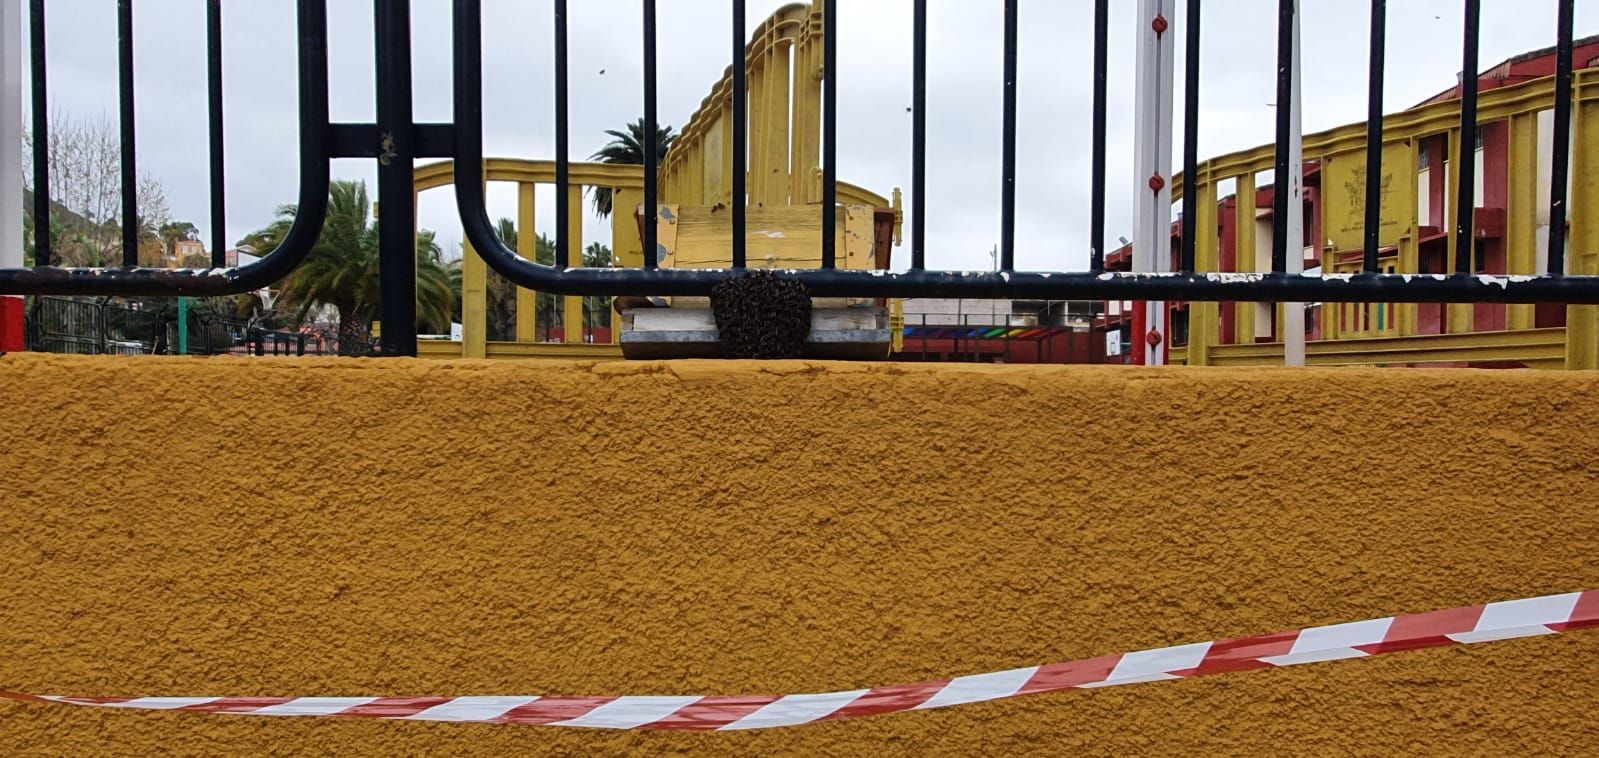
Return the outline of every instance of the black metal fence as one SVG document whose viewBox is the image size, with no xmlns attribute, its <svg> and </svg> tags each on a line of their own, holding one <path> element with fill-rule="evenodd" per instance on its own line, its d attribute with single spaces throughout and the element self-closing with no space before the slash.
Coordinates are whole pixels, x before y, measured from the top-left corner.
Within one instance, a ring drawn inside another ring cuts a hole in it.
<svg viewBox="0 0 1599 758">
<path fill-rule="evenodd" d="M 163 332 L 165 321 L 160 314 L 129 305 L 98 300 L 46 297 L 34 300 L 27 314 L 25 332 L 29 349 L 41 352 L 84 354 L 149 354 L 163 351 L 166 343 Z"/>
<path fill-rule="evenodd" d="M 27 318 L 25 330 L 29 349 L 42 352 L 82 354 L 98 354 L 106 352 L 103 308 L 96 302 L 57 298 L 38 298 Z"/>
<path fill-rule="evenodd" d="M 373 123 L 329 122 L 326 0 L 297 0 L 300 180 L 298 215 L 279 248 L 247 267 L 222 268 L 222 117 L 220 0 L 207 0 L 214 250 L 212 270 L 139 268 L 134 225 L 124 225 L 122 268 L 54 268 L 46 224 L 36 225 L 37 267 L 0 270 L 0 293 L 73 295 L 224 295 L 259 289 L 287 275 L 309 253 L 325 219 L 331 158 L 376 158 L 385 217 L 380 229 L 383 354 L 415 354 L 413 167 L 417 158 L 455 158 L 457 209 L 468 238 L 490 267 L 520 286 L 567 295 L 706 295 L 716 283 L 736 275 L 744 263 L 744 202 L 732 203 L 732 270 L 663 269 L 657 265 L 653 225 L 646 224 L 643 268 L 602 269 L 540 264 L 520 258 L 495 235 L 484 204 L 481 10 L 479 0 L 453 1 L 454 114 L 452 123 L 417 123 L 412 112 L 410 0 L 375 0 L 377 120 Z M 1095 0 L 1091 227 L 1087 240 L 1058 240 L 1059 251 L 1089 249 L 1090 272 L 1014 271 L 1018 34 L 1021 0 L 1002 0 L 1004 16 L 1000 270 L 993 272 L 934 271 L 926 269 L 927 107 L 927 1 L 913 3 L 913 159 L 911 269 L 892 273 L 840 270 L 835 265 L 838 93 L 837 27 L 850 13 L 851 0 L 829 0 L 824 22 L 823 221 L 821 268 L 788 272 L 818 296 L 1054 299 L 1399 302 L 1599 303 L 1599 277 L 1565 274 L 1566 198 L 1572 94 L 1572 0 L 1558 0 L 1557 59 L 1548 271 L 1537 277 L 1482 276 L 1471 273 L 1473 165 L 1463 161 L 1454 217 L 1460 257 L 1454 274 L 1379 274 L 1376 242 L 1386 1 L 1371 0 L 1370 121 L 1364 272 L 1349 277 L 1288 274 L 1287 224 L 1274 224 L 1271 272 L 1248 274 L 1195 272 L 1194 235 L 1184 235 L 1177 273 L 1104 272 L 1108 0 Z M 558 250 L 568 250 L 567 1 L 554 0 L 555 101 Z M 35 210 L 47 218 L 50 200 L 43 0 L 31 0 Z M 123 144 L 123 218 L 137 218 L 133 140 L 133 0 L 118 0 L 120 115 Z M 1275 176 L 1288 177 L 1295 0 L 1277 0 L 1279 23 Z M 731 0 L 734 116 L 733 193 L 741 198 L 745 175 L 744 0 Z M 1185 177 L 1195 177 L 1199 106 L 1200 1 L 1187 0 Z M 642 0 L 645 135 L 656 128 L 656 0 Z M 1464 0 L 1463 71 L 1477 71 L 1480 0 Z M 1476 134 L 1477 77 L 1463 76 L 1460 127 L 1464 145 Z M 659 160 L 651 139 L 645 139 L 645 204 L 656 203 Z M 1289 192 L 1276 192 L 1276 218 L 1285 218 Z M 1197 192 L 1184 192 L 1185 217 L 1194 218 Z"/>
<path fill-rule="evenodd" d="M 80 298 L 41 296 L 33 299 L 26 312 L 25 333 L 28 349 L 40 352 L 83 354 L 162 354 L 263 356 L 268 355 L 322 355 L 339 353 L 338 337 L 324 332 L 270 328 L 246 318 L 195 308 L 182 315 L 174 308 L 151 307 L 151 302 L 121 302 L 108 298 Z M 184 338 L 180 338 L 178 320 L 187 318 Z"/>
</svg>

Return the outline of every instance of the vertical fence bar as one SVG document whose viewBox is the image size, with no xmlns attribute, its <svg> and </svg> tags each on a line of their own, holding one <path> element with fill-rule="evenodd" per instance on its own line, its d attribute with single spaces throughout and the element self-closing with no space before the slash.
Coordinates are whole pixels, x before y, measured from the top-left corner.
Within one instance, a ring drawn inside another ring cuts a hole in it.
<svg viewBox="0 0 1599 758">
<path fill-rule="evenodd" d="M 581 208 L 581 187 L 575 193 L 571 184 L 570 171 L 568 0 L 554 0 L 555 62 L 556 173 L 557 243 L 555 262 L 567 268 L 581 267 Z M 570 344 L 583 342 L 584 317 L 583 298 L 567 295 L 561 297 L 563 343 Z M 579 224 L 572 224 L 575 215 Z"/>
<path fill-rule="evenodd" d="M 1196 246 L 1198 234 L 1202 233 L 1198 221 L 1198 158 L 1200 55 L 1201 49 L 1200 0 L 1187 0 L 1185 17 L 1186 29 L 1184 136 L 1184 145 L 1181 255 L 1180 270 L 1186 272 L 1194 271 L 1196 262 Z"/>
<path fill-rule="evenodd" d="M 1370 27 L 1368 109 L 1364 233 L 1363 269 L 1364 273 L 1377 273 L 1378 266 L 1381 214 L 1381 182 L 1383 155 L 1383 100 L 1385 68 L 1386 0 L 1371 0 Z"/>
<path fill-rule="evenodd" d="M 1290 208 L 1291 188 L 1300 178 L 1290 176 L 1291 109 L 1293 94 L 1293 80 L 1292 75 L 1296 0 L 1279 0 L 1277 52 L 1277 81 L 1275 110 L 1276 120 L 1273 201 L 1272 272 L 1281 274 L 1287 270 L 1288 238 L 1288 214 L 1299 210 Z"/>
<path fill-rule="evenodd" d="M 382 328 L 380 337 L 383 356 L 416 356 L 416 261 L 414 183 L 415 147 L 413 140 L 412 80 L 410 0 L 375 0 L 375 34 L 377 119 L 383 142 L 377 174 L 381 217 L 378 226 Z"/>
<path fill-rule="evenodd" d="M 1475 154 L 1477 133 L 1478 67 L 1480 0 L 1465 0 L 1463 54 L 1461 81 L 1461 114 L 1460 118 L 1458 182 L 1455 220 L 1456 262 L 1456 273 L 1469 273 L 1474 269 L 1475 248 L 1473 227 L 1475 200 Z"/>
<path fill-rule="evenodd" d="M 121 138 L 120 166 L 121 170 L 122 252 L 122 265 L 135 267 L 138 263 L 138 242 L 140 221 L 138 217 L 134 86 L 132 0 L 118 0 L 119 113 Z"/>
<path fill-rule="evenodd" d="M 657 99 L 657 35 L 656 0 L 643 0 L 643 18 L 644 80 L 643 84 L 644 106 L 643 154 L 645 165 L 643 196 L 643 259 L 646 268 L 657 268 L 658 223 L 658 190 L 659 154 Z M 617 208 L 612 212 L 622 212 Z"/>
<path fill-rule="evenodd" d="M 219 268 L 226 265 L 226 226 L 224 136 L 221 0 L 208 0 L 207 8 L 209 140 L 211 220 L 212 236 L 211 265 Z"/>
<path fill-rule="evenodd" d="M 912 130 L 913 192 L 911 200 L 912 228 L 912 270 L 925 269 L 926 227 L 926 165 L 927 39 L 927 0 L 915 0 L 913 10 L 913 111 Z"/>
<path fill-rule="evenodd" d="M 1288 164 L 1287 175 L 1292 180 L 1279 185 L 1286 191 L 1288 214 L 1282 221 L 1287 230 L 1286 237 L 1290 242 L 1292 255 L 1285 258 L 1286 272 L 1291 275 L 1303 273 L 1305 240 L 1303 135 L 1302 122 L 1303 93 L 1300 0 L 1289 0 L 1293 6 L 1294 14 L 1291 20 L 1290 47 L 1290 79 Z M 1284 346 L 1284 366 L 1304 366 L 1306 362 L 1305 306 L 1303 302 L 1283 302 L 1281 306 L 1280 337 Z"/>
<path fill-rule="evenodd" d="M 1018 8 L 1020 0 L 1005 0 L 1004 7 L 1003 91 L 1002 118 L 1002 178 L 1000 268 L 1005 271 L 1014 270 L 1015 241 L 1016 153 L 1016 139 L 1018 31 Z"/>
<path fill-rule="evenodd" d="M 837 227 L 837 97 L 839 82 L 837 55 L 838 42 L 837 37 L 839 5 L 842 0 L 827 0 L 824 11 L 824 33 L 823 152 L 823 176 L 822 209 L 823 213 L 822 268 L 829 269 L 835 268 Z"/>
<path fill-rule="evenodd" d="M 745 268 L 747 236 L 746 230 L 748 134 L 748 109 L 746 41 L 746 0 L 732 0 L 732 93 L 732 165 L 731 200 L 732 222 L 732 264 L 735 269 Z"/>
<path fill-rule="evenodd" d="M 30 6 L 30 34 L 32 59 L 30 65 L 32 94 L 33 156 L 33 170 L 34 194 L 33 201 L 35 266 L 50 266 L 55 263 L 50 234 L 51 204 L 49 161 L 49 105 L 47 87 L 45 21 L 44 0 L 32 0 Z"/>
<path fill-rule="evenodd" d="M 556 248 L 555 259 L 558 266 L 572 267 L 576 265 L 568 243 L 570 238 L 570 193 L 568 81 L 567 0 L 554 0 L 554 21 L 555 121 L 556 225 Z M 564 324 L 564 329 L 571 330 L 575 325 Z"/>
<path fill-rule="evenodd" d="M 1548 275 L 1557 276 L 1565 274 L 1565 257 L 1567 237 L 1568 193 L 1572 108 L 1573 64 L 1573 13 L 1575 0 L 1559 0 L 1557 27 L 1557 58 L 1555 80 L 1555 100 L 1553 112 L 1553 132 L 1549 235 L 1548 242 Z"/>
<path fill-rule="evenodd" d="M 1091 270 L 1099 272 L 1104 270 L 1105 244 L 1106 150 L 1108 66 L 1108 34 L 1109 0 L 1095 0 L 1093 69 L 1091 199 L 1090 220 Z"/>
</svg>

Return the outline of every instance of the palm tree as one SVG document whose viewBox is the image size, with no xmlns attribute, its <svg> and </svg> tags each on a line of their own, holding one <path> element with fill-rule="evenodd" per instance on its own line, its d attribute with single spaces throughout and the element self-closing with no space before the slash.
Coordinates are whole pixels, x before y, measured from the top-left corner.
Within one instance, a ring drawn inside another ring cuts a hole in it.
<svg viewBox="0 0 1599 758">
<path fill-rule="evenodd" d="M 640 165 L 644 163 L 644 124 L 640 119 L 627 125 L 626 131 L 608 130 L 604 133 L 613 139 L 589 158 L 602 163 Z M 613 190 L 606 187 L 593 187 L 593 201 L 594 211 L 601 217 L 609 217 L 613 210 Z M 658 126 L 656 138 L 658 160 L 663 162 L 678 135 L 671 126 Z"/>
<path fill-rule="evenodd" d="M 611 327 L 612 297 L 591 295 L 583 297 L 585 325 L 590 328 Z M 608 268 L 616 265 L 612 249 L 602 243 L 594 242 L 585 249 L 583 255 L 583 266 L 593 268 Z"/>
<path fill-rule="evenodd" d="M 421 332 L 448 333 L 456 302 L 460 296 L 458 287 L 453 287 L 448 265 L 442 259 L 442 250 L 436 239 L 434 230 L 420 229 L 416 235 L 417 258 L 417 326 Z"/>
<path fill-rule="evenodd" d="M 370 203 L 364 181 L 335 181 L 330 185 L 328 214 L 320 236 L 303 263 L 282 281 L 279 306 L 296 312 L 295 322 L 302 322 L 312 307 L 327 306 L 337 311 L 341 355 L 363 355 L 370 340 L 371 323 L 381 307 L 377 224 L 370 217 Z M 447 329 L 456 296 L 434 232 L 422 229 L 416 236 L 417 294 L 417 324 L 420 329 L 436 330 Z M 239 242 L 270 251 L 279 244 L 291 225 L 298 209 L 293 205 L 280 206 L 276 221 Z"/>
<path fill-rule="evenodd" d="M 487 337 L 491 340 L 514 340 L 516 335 L 517 286 L 491 269 L 488 273 L 486 300 Z M 547 329 L 560 325 L 562 318 L 559 295 L 541 292 L 536 294 L 535 305 L 537 321 Z M 495 224 L 496 234 L 507 247 L 517 249 L 519 234 L 514 220 L 502 217 Z M 535 262 L 545 265 L 554 265 L 554 242 L 539 234 L 535 241 Z M 450 272 L 456 283 L 456 292 L 460 292 L 460 271 L 458 265 Z"/>
</svg>

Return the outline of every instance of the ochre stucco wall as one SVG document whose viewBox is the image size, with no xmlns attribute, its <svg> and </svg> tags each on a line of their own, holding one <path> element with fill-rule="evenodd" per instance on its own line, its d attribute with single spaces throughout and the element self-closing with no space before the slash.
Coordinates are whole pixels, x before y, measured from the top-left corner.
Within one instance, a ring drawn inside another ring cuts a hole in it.
<svg viewBox="0 0 1599 758">
<path fill-rule="evenodd" d="M 1168 370 L 698 362 L 617 365 L 71 358 L 10 354 L 0 367 L 0 687 L 35 693 L 110 695 L 738 694 L 803 692 L 902 683 L 1209 639 L 1599 587 L 1599 374 L 1388 370 Z M 597 733 L 526 727 L 154 714 L 0 702 L 0 753 L 596 754 L 610 751 L 901 755 L 1003 753 L 1584 753 L 1599 743 L 1599 631 L 1019 700 L 753 734 Z"/>
</svg>

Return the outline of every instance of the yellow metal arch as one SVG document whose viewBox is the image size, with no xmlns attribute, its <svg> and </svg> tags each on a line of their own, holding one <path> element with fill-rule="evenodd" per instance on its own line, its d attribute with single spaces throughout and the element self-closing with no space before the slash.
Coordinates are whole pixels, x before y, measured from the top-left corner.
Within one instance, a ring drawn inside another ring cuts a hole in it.
<svg viewBox="0 0 1599 758">
<path fill-rule="evenodd" d="M 567 250 L 561 252 L 568 265 L 582 266 L 583 193 L 590 187 L 612 188 L 616 209 L 634 207 L 642 196 L 643 172 L 640 166 L 576 162 L 570 164 L 570 237 Z M 462 342 L 419 343 L 419 354 L 455 357 L 491 357 L 491 346 L 487 339 L 487 266 L 468 241 L 465 245 L 462 263 Z M 485 159 L 486 181 L 516 183 L 518 190 L 518 254 L 530 260 L 536 260 L 535 189 L 539 184 L 555 184 L 555 161 L 506 158 Z M 583 300 L 579 297 L 563 297 L 563 323 L 577 327 L 564 329 L 564 349 L 554 354 L 587 357 L 620 357 L 614 330 L 611 345 L 593 346 L 583 343 Z M 518 289 L 516 338 L 514 351 L 501 344 L 494 351 L 518 357 L 551 353 L 555 346 L 536 344 L 536 292 Z M 642 254 L 633 213 L 612 213 L 612 251 L 618 266 L 642 266 Z M 418 196 L 425 191 L 455 185 L 454 161 L 442 161 L 417 167 L 413 192 Z"/>
</svg>

